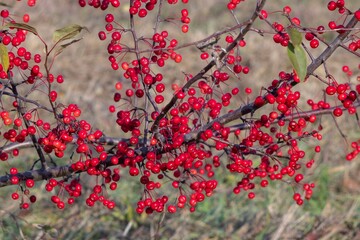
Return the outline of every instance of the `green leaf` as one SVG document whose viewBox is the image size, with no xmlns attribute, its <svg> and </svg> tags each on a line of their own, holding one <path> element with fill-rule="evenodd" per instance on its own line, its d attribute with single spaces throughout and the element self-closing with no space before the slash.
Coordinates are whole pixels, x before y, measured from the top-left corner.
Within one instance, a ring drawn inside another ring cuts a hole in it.
<svg viewBox="0 0 360 240">
<path fill-rule="evenodd" d="M 300 32 L 296 29 L 292 27 L 291 27 L 287 29 L 287 31 L 290 37 L 291 41 L 291 43 L 295 46 L 300 45 L 302 41 L 302 36 Z"/>
<path fill-rule="evenodd" d="M 291 43 L 289 43 L 287 48 L 288 56 L 294 69 L 295 69 L 296 73 L 301 81 L 304 81 L 307 73 L 307 60 L 305 51 L 302 47 L 301 45 L 295 45 L 295 46 Z"/>
<path fill-rule="evenodd" d="M 7 47 L 2 43 L 0 43 L 0 64 L 2 65 L 3 69 L 3 71 L 7 72 L 9 67 L 9 57 Z"/>
<path fill-rule="evenodd" d="M 78 42 L 79 41 L 83 39 L 81 37 L 80 39 L 76 39 L 71 41 L 71 42 L 61 45 L 56 48 L 55 54 L 56 56 L 60 54 L 65 48 L 73 44 L 74 43 Z"/>
<path fill-rule="evenodd" d="M 4 27 L 15 28 L 25 30 L 34 34 L 34 35 L 38 35 L 38 34 L 37 30 L 33 27 L 27 24 L 21 23 L 16 23 L 10 22 L 12 23 L 6 23 L 8 24 L 4 25 Z"/>
<path fill-rule="evenodd" d="M 76 24 L 73 24 L 66 27 L 56 30 L 53 35 L 53 40 L 55 43 L 74 38 L 77 35 L 84 29 L 87 30 L 86 27 L 83 27 Z"/>
</svg>

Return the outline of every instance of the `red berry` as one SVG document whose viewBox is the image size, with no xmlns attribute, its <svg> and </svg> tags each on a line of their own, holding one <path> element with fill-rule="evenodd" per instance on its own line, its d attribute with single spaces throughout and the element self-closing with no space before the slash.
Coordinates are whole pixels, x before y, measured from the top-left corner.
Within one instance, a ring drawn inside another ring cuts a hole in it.
<svg viewBox="0 0 360 240">
<path fill-rule="evenodd" d="M 32 179 L 27 179 L 26 181 L 26 185 L 28 188 L 32 188 L 35 184 L 34 180 Z"/>
<path fill-rule="evenodd" d="M 36 196 L 32 195 L 32 197 L 31 195 L 29 199 L 31 203 L 37 202 L 35 201 L 37 200 Z"/>
<path fill-rule="evenodd" d="M 28 3 L 28 6 L 32 7 L 36 5 L 36 0 L 28 0 L 27 5 Z"/>
<path fill-rule="evenodd" d="M 30 204 L 29 206 L 29 203 L 23 203 L 21 206 L 22 209 L 26 209 L 29 208 Z"/>
<path fill-rule="evenodd" d="M 16 192 L 14 192 L 14 194 L 13 192 L 11 196 L 13 200 L 17 200 L 19 198 L 19 194 Z"/>
<path fill-rule="evenodd" d="M 26 24 L 27 23 L 30 21 L 30 16 L 28 14 L 24 14 L 23 16 L 23 20 Z"/>
<path fill-rule="evenodd" d="M 2 12 L 0 13 L 1 17 L 6 18 L 9 16 L 9 11 L 5 9 L 0 11 Z"/>
<path fill-rule="evenodd" d="M 251 199 L 255 198 L 255 193 L 251 192 L 249 193 L 248 194 L 248 198 Z"/>
<path fill-rule="evenodd" d="M 260 19 L 267 19 L 268 15 L 267 11 L 263 10 L 261 10 L 260 14 L 259 18 L 260 16 Z"/>
<path fill-rule="evenodd" d="M 105 21 L 109 23 L 113 22 L 114 20 L 114 16 L 111 14 L 107 14 L 105 17 Z"/>
<path fill-rule="evenodd" d="M 298 183 L 299 182 L 303 179 L 303 175 L 301 174 L 297 174 L 295 177 L 295 181 Z"/>
<path fill-rule="evenodd" d="M 288 6 L 286 6 L 283 8 L 283 12 L 286 14 L 290 14 L 292 9 Z"/>
<path fill-rule="evenodd" d="M 358 21 L 360 21 L 360 10 L 357 10 L 354 14 Z"/>
<path fill-rule="evenodd" d="M 332 1 L 330 1 L 327 6 L 328 10 L 333 11 L 337 8 L 337 6 L 336 2 Z"/>
<path fill-rule="evenodd" d="M 313 48 L 317 48 L 319 45 L 319 41 L 316 39 L 314 39 L 310 41 L 310 47 Z"/>
<path fill-rule="evenodd" d="M 140 9 L 138 13 L 139 17 L 143 18 L 144 17 L 147 15 L 147 10 L 145 9 Z"/>
<path fill-rule="evenodd" d="M 341 116 L 343 112 L 341 108 L 335 108 L 333 111 L 334 116 L 339 117 Z"/>
<path fill-rule="evenodd" d="M 176 211 L 176 207 L 173 205 L 169 205 L 168 208 L 168 212 L 171 213 L 175 213 Z"/>
<path fill-rule="evenodd" d="M 328 24 L 329 28 L 332 29 L 333 29 L 337 28 L 337 24 L 333 21 L 330 21 Z"/>
<path fill-rule="evenodd" d="M 300 26 L 300 22 L 301 23 L 299 18 L 294 17 L 294 18 L 291 19 L 293 24 Z"/>
</svg>

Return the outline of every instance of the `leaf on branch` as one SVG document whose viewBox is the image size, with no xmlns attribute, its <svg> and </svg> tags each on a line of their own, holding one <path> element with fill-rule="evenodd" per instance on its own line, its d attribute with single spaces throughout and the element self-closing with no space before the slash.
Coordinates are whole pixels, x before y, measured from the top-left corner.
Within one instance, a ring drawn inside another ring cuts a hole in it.
<svg viewBox="0 0 360 240">
<path fill-rule="evenodd" d="M 9 59 L 7 47 L 4 44 L 0 43 L 0 64 L 2 65 L 3 69 L 3 71 L 7 72 L 9 67 Z"/>
<path fill-rule="evenodd" d="M 296 73 L 301 81 L 304 81 L 307 73 L 307 60 L 305 51 L 302 47 L 301 45 L 295 45 L 295 46 L 291 43 L 289 43 L 287 48 L 288 56 L 294 69 L 295 69 Z"/>
<path fill-rule="evenodd" d="M 290 37 L 291 41 L 291 43 L 295 46 L 297 46 L 301 44 L 302 40 L 302 36 L 300 32 L 296 29 L 292 27 L 291 27 L 287 29 L 287 31 Z"/>
<path fill-rule="evenodd" d="M 4 29 L 6 27 L 11 28 L 15 28 L 25 30 L 34 34 L 34 35 L 38 35 L 38 34 L 37 30 L 33 27 L 27 24 L 21 23 L 17 23 L 11 22 L 4 25 Z"/>
<path fill-rule="evenodd" d="M 11 8 L 14 7 L 10 5 L 2 2 L 0 2 L 0 6 L 2 6 Z"/>
<path fill-rule="evenodd" d="M 56 48 L 55 52 L 55 56 L 56 56 L 62 53 L 63 50 L 67 47 L 73 44 L 74 43 L 78 42 L 79 41 L 83 39 L 81 37 L 80 39 L 76 39 L 68 43 L 61 45 L 60 46 Z"/>
<path fill-rule="evenodd" d="M 53 41 L 56 43 L 74 38 L 77 35 L 84 29 L 87 31 L 88 31 L 86 27 L 82 27 L 82 26 L 75 24 L 73 24 L 66 27 L 56 30 L 53 35 Z"/>
</svg>

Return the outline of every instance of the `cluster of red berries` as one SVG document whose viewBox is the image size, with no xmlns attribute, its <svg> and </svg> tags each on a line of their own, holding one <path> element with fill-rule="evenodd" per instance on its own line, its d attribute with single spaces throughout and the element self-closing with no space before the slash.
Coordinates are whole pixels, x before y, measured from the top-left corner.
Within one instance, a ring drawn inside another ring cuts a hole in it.
<svg viewBox="0 0 360 240">
<path fill-rule="evenodd" d="M 95 141 L 102 137 L 102 132 L 98 130 L 91 132 L 91 125 L 84 120 L 78 121 L 77 118 L 80 117 L 81 113 L 80 109 L 74 104 L 70 104 L 69 106 L 63 109 L 61 117 L 62 123 L 48 132 L 46 136 L 39 138 L 38 142 L 43 148 L 46 153 L 54 152 L 57 157 L 63 157 L 68 144 L 76 140 L 76 143 L 78 146 L 76 150 L 79 153 L 88 153 L 89 149 L 88 142 L 91 144 L 95 144 Z M 105 149 L 100 145 L 96 145 L 95 148 L 97 152 L 101 152 Z M 45 126 L 41 120 L 36 122 L 37 127 Z M 77 136 L 77 139 L 76 139 L 72 136 Z"/>
<path fill-rule="evenodd" d="M 205 72 L 196 83 L 192 74 L 185 74 L 185 82 L 194 84 L 181 88 L 174 83 L 172 101 L 162 109 L 166 99 L 165 90 L 169 89 L 164 79 L 171 77 L 159 72 L 169 60 L 178 63 L 183 61 L 178 39 L 171 37 L 170 31 L 162 29 L 162 22 L 157 22 L 156 31 L 148 36 L 137 37 L 133 29 L 127 29 L 117 22 L 113 14 L 109 13 L 105 17 L 105 29 L 97 34 L 100 40 L 108 40 L 107 50 L 111 67 L 115 70 L 120 70 L 129 87 L 122 90 L 122 83 L 116 83 L 113 98 L 116 105 L 111 105 L 108 110 L 116 115 L 116 123 L 128 139 L 119 141 L 110 151 L 102 142 L 103 132 L 94 129 L 88 121 L 80 120 L 81 110 L 75 103 L 67 106 L 57 104 L 58 94 L 52 87 L 55 82 L 64 83 L 63 75 L 54 76 L 47 67 L 44 72 L 40 65 L 44 60 L 40 54 L 34 54 L 23 47 L 28 31 L 20 27 L 1 33 L 2 44 L 10 48 L 8 70 L 0 64 L 0 79 L 6 79 L 19 69 L 25 81 L 13 85 L 12 89 L 44 83 L 49 103 L 53 110 L 55 122 L 51 124 L 41 119 L 38 111 L 33 109 L 20 112 L 20 102 L 27 98 L 16 99 L 9 110 L 2 109 L 0 117 L 7 130 L 3 132 L 4 142 L 22 143 L 31 137 L 37 139 L 33 143 L 41 147 L 41 151 L 63 159 L 70 143 L 76 146 L 67 168 L 68 176 L 62 180 L 48 179 L 44 189 L 52 193 L 51 200 L 60 209 L 72 204 L 83 194 L 83 184 L 78 173 L 84 172 L 97 178 L 97 182 L 86 199 L 86 204 L 91 207 L 98 202 L 110 209 L 115 208 L 115 202 L 108 199 L 106 190 L 117 190 L 121 170 L 126 169 L 130 176 L 137 177 L 143 189 L 136 211 L 149 214 L 166 210 L 171 213 L 186 207 L 193 213 L 199 203 L 212 196 L 218 185 L 214 170 L 222 165 L 232 174 L 239 174 L 239 179 L 232 190 L 236 195 L 245 190 L 249 199 L 256 198 L 255 189 L 268 187 L 270 181 L 280 181 L 290 179 L 295 192 L 292 198 L 299 206 L 311 198 L 315 184 L 305 182 L 302 170 L 313 166 L 314 159 L 306 160 L 306 154 L 297 143 L 307 136 L 321 141 L 322 135 L 311 128 L 316 119 L 316 115 L 298 116 L 301 93 L 292 89 L 293 83 L 300 81 L 295 73 L 279 72 L 279 78 L 272 81 L 265 94 L 256 97 L 252 106 L 255 110 L 268 103 L 273 110 L 256 117 L 244 119 L 245 131 L 240 127 L 236 129 L 226 126 L 217 118 L 226 111 L 232 113 L 231 107 L 240 91 L 238 86 L 231 88 L 231 80 L 249 72 L 250 68 L 242 63 L 239 47 L 246 47 L 246 40 L 240 40 L 233 49 L 226 50 L 216 44 L 211 51 L 212 60 L 220 61 L 213 71 Z M 330 77 L 325 91 L 328 96 L 336 96 L 343 106 L 333 109 L 334 116 L 341 116 L 346 108 L 351 115 L 356 112 L 355 104 L 360 92 L 360 84 L 353 90 L 351 84 L 340 84 Z M 16 168 L 10 168 L 9 182 L 20 187 L 10 196 L 15 200 L 21 200 L 21 208 L 25 209 L 37 200 L 30 192 L 36 182 L 32 179 L 23 177 Z M 270 21 L 271 15 L 265 9 L 258 12 L 260 19 L 270 23 L 274 32 L 273 41 L 286 47 L 291 39 L 283 24 Z M 156 8 L 158 0 L 134 0 L 129 8 L 132 21 L 135 17 L 146 18 Z M 120 6 L 120 0 L 78 0 L 79 5 L 83 8 L 87 5 L 104 10 L 111 6 L 116 8 Z M 165 20 L 180 24 L 182 33 L 188 32 L 191 20 L 188 9 L 183 8 L 179 17 Z M 326 30 L 322 25 L 305 34 L 305 39 L 310 42 L 310 48 L 318 48 L 320 36 Z M 330 1 L 327 8 L 331 11 L 338 9 L 340 14 L 346 14 L 345 0 Z M 292 26 L 301 26 L 300 18 L 290 18 L 291 8 L 286 6 L 279 12 L 290 21 Z M 308 100 L 312 110 L 332 108 L 324 99 L 317 102 Z M 352 161 L 360 152 L 360 142 L 353 142 L 351 146 L 353 150 L 346 158 Z M 233 33 L 226 33 L 225 44 L 229 49 L 235 41 Z M 340 33 L 344 32 L 343 25 L 332 21 L 327 25 Z M 228 10 L 235 10 L 242 0 L 230 0 L 227 5 Z M 132 35 L 135 46 L 129 47 L 122 38 L 126 34 Z M 5 23 L 13 21 L 7 9 L 0 12 Z M 359 41 L 355 37 L 349 45 L 349 50 L 356 51 L 359 47 Z M 7 161 L 11 155 L 7 152 L 0 152 L 0 160 Z M 171 182 L 170 193 L 163 193 L 166 180 Z M 200 59 L 208 61 L 210 51 L 200 53 Z M 345 65 L 342 70 L 351 77 L 352 71 Z M 12 149 L 12 156 L 18 156 L 20 149 Z M 219 152 L 227 154 L 227 160 L 220 159 Z M 35 6 L 36 0 L 28 0 L 28 6 Z M 245 94 L 252 94 L 252 88 L 244 88 Z M 170 5 L 178 4 L 178 0 L 167 0 Z M 261 163 L 256 164 L 253 158 L 256 154 Z M 320 146 L 315 146 L 314 153 L 321 152 Z M 359 10 L 354 13 L 356 18 L 360 19 Z M 24 16 L 23 21 L 28 23 L 29 17 Z M 189 0 L 181 0 L 186 5 Z M 32 101 L 37 107 L 41 104 Z M 142 49 L 144 45 L 152 47 Z"/>
<path fill-rule="evenodd" d="M 230 0 L 228 4 L 227 3 L 227 8 L 230 10 L 235 10 L 235 8 L 236 8 L 238 4 L 239 4 L 244 0 Z"/>
<path fill-rule="evenodd" d="M 132 5 L 129 9 L 129 13 L 132 15 L 137 15 L 141 18 L 147 17 L 148 11 L 152 11 L 157 3 L 157 0 L 151 0 L 145 1 L 135 0 Z M 145 4 L 145 6 L 141 6 L 144 4 Z"/>
<path fill-rule="evenodd" d="M 353 142 L 352 141 L 351 146 L 353 150 L 354 151 L 352 151 L 346 155 L 346 160 L 350 161 L 354 159 L 358 154 L 359 156 L 360 150 L 360 140 L 356 141 L 358 142 Z"/>
<path fill-rule="evenodd" d="M 327 6 L 328 10 L 331 11 L 335 11 L 337 9 L 340 14 L 344 14 L 346 10 L 345 4 L 345 0 L 337 0 L 336 2 L 334 1 L 330 1 Z"/>
<path fill-rule="evenodd" d="M 359 93 L 358 93 L 354 90 L 352 90 L 350 86 L 347 84 L 338 84 L 335 79 L 331 78 L 333 80 L 332 81 L 329 86 L 327 86 L 325 90 L 326 94 L 330 96 L 332 95 L 336 95 L 338 100 L 342 103 L 343 107 L 347 110 L 349 114 L 355 114 L 356 112 L 356 108 L 354 107 L 354 103 L 357 99 Z M 313 104 L 312 107 L 314 109 L 318 108 L 323 108 L 325 109 L 330 108 L 330 104 L 329 104 L 325 102 L 322 102 L 317 104 Z M 342 108 L 338 107 L 333 110 L 333 112 L 334 116 L 338 117 L 342 115 Z"/>
<path fill-rule="evenodd" d="M 31 195 L 30 190 L 32 188 L 35 186 L 35 181 L 32 179 L 27 179 L 23 182 L 25 182 L 25 190 L 23 190 L 19 195 L 18 191 L 14 192 L 10 195 L 13 200 L 16 200 L 21 199 L 20 208 L 25 209 L 29 208 L 31 203 L 35 203 L 37 199 L 35 195 Z M 12 167 L 9 172 L 10 176 L 11 182 L 13 185 L 17 185 L 21 182 L 18 176 L 17 177 L 18 172 L 17 168 Z"/>
<path fill-rule="evenodd" d="M 275 22 L 272 25 L 273 29 L 277 32 L 273 36 L 273 40 L 274 42 L 279 44 L 282 46 L 287 47 L 289 43 L 290 39 L 290 35 L 286 32 L 286 28 L 281 23 Z M 305 39 L 310 42 L 309 43 L 310 47 L 316 49 L 319 45 L 319 41 L 316 37 L 312 32 L 307 32 L 305 35 Z M 295 26 L 300 26 L 300 20 L 297 18 L 292 18 L 291 20 L 292 24 L 297 25 Z M 325 27 L 321 26 L 320 25 L 317 29 L 317 33 L 322 34 Z M 286 13 L 289 14 L 291 10 L 283 10 L 288 12 Z"/>
<path fill-rule="evenodd" d="M 288 46 L 290 39 L 289 35 L 284 31 L 283 25 L 275 21 L 273 24 L 274 31 L 275 29 L 277 33 L 273 37 L 274 42 L 280 44 L 285 47 Z M 345 0 L 340 0 L 336 2 L 331 0 L 328 4 L 328 8 L 330 11 L 334 11 L 337 9 L 340 14 L 345 14 L 347 9 L 345 6 Z M 316 48 L 321 44 L 317 38 L 320 36 L 315 35 L 313 31 L 305 33 L 305 39 L 308 41 L 311 48 Z M 343 24 L 338 24 L 334 21 L 328 21 L 328 25 L 331 30 L 336 30 L 340 34 L 345 32 L 345 28 Z M 352 51 L 357 51 L 360 47 L 360 40 L 353 40 L 348 44 L 348 48 Z M 324 33 L 325 27 L 323 26 L 317 26 L 316 33 L 320 35 Z M 265 19 L 269 16 L 266 11 L 262 10 L 260 14 L 260 19 Z M 300 26 L 300 20 L 297 18 L 292 18 L 291 21 L 294 25 Z M 360 10 L 357 10 L 354 14 L 356 18 L 360 21 Z M 288 7 L 284 7 L 284 13 L 288 15 L 291 11 L 291 8 L 289 11 Z"/>
<path fill-rule="evenodd" d="M 95 8 L 99 8 L 104 11 L 105 10 L 109 7 L 110 3 L 111 5 L 111 6 L 116 8 L 120 6 L 120 1 L 118 0 L 87 0 L 89 1 L 83 0 L 79 0 L 78 2 L 81 7 L 85 7 L 87 4 L 92 7 Z"/>
</svg>

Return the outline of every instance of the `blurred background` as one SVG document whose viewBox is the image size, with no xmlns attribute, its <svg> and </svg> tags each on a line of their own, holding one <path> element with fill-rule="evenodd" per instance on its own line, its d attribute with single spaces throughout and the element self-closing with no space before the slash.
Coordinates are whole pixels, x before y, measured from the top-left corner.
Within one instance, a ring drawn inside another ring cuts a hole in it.
<svg viewBox="0 0 360 240">
<path fill-rule="evenodd" d="M 309 240 L 322 239 L 360 239 L 360 169 L 359 158 L 347 163 L 345 156 L 349 148 L 341 134 L 334 126 L 334 119 L 328 116 L 321 118 L 322 132 L 324 137 L 321 142 L 322 152 L 315 156 L 315 166 L 307 174 L 307 179 L 314 182 L 316 186 L 312 200 L 299 207 L 292 201 L 293 189 L 283 182 L 271 182 L 269 187 L 256 191 L 256 199 L 249 201 L 245 193 L 237 195 L 232 194 L 232 189 L 238 180 L 237 176 L 229 174 L 224 168 L 219 168 L 216 173 L 219 185 L 215 194 L 200 204 L 195 213 L 190 213 L 186 210 L 171 215 L 167 213 L 148 216 L 136 214 L 135 210 L 141 191 L 137 179 L 131 178 L 124 172 L 117 191 L 108 193 L 116 202 L 117 207 L 111 211 L 99 205 L 89 208 L 84 201 L 59 211 L 50 201 L 50 194 L 40 191 L 35 192 L 39 200 L 27 210 L 20 210 L 18 202 L 12 201 L 10 196 L 16 187 L 0 188 L 0 239 L 202 239 L 305 239 Z M 126 87 L 121 71 L 113 72 L 107 59 L 106 44 L 98 39 L 98 31 L 103 30 L 105 13 L 88 6 L 82 10 L 74 0 L 52 1 L 38 0 L 36 6 L 31 8 L 27 6 L 26 1 L 9 1 L 0 1 L 7 4 L 14 18 L 21 18 L 24 13 L 30 14 L 30 25 L 36 28 L 44 41 L 51 45 L 52 34 L 55 30 L 73 23 L 86 27 L 90 31 L 84 34 L 84 39 L 65 49 L 63 53 L 57 57 L 52 70 L 54 74 L 62 74 L 65 80 L 64 84 L 57 86 L 59 97 L 65 104 L 76 103 L 83 111 L 83 118 L 88 120 L 94 127 L 104 131 L 108 136 L 115 137 L 119 128 L 114 124 L 115 118 L 108 113 L 108 106 L 113 103 L 114 86 L 117 81 L 123 82 Z M 250 67 L 250 73 L 236 80 L 242 94 L 245 87 L 252 87 L 254 93 L 248 97 L 250 101 L 283 70 L 290 71 L 292 67 L 287 59 L 285 48 L 275 45 L 270 34 L 262 36 L 251 31 L 245 38 L 247 45 L 241 49 L 242 64 Z M 192 1 L 188 8 L 191 20 L 190 29 L 186 35 L 180 34 L 180 27 L 175 25 L 172 30 L 181 44 L 199 40 L 234 23 L 233 17 L 226 8 L 227 1 L 209 0 Z M 265 9 L 281 22 L 286 23 L 285 18 L 275 12 L 288 5 L 293 9 L 292 15 L 300 18 L 304 26 L 316 27 L 320 25 L 327 26 L 328 19 L 337 15 L 327 10 L 327 0 L 305 1 L 274 0 L 268 2 Z M 173 83 L 183 84 L 184 72 L 194 74 L 205 65 L 199 59 L 200 53 L 194 46 L 180 51 L 183 55 L 183 62 L 178 65 L 169 64 L 163 69 L 168 87 Z M 359 73 L 359 59 L 340 48 L 330 59 L 327 68 L 338 82 L 356 82 L 356 77 Z M 344 116 L 335 120 L 350 142 L 360 138 L 360 133 L 355 116 Z M 322 100 L 322 87 L 314 78 L 296 87 L 304 97 L 304 111 L 306 99 Z M 255 2 L 248 0 L 238 6 L 236 14 L 240 21 L 246 19 L 251 15 Z M 122 6 L 117 10 L 109 9 L 116 17 L 116 21 L 128 27 L 128 6 L 121 0 Z M 44 47 L 36 37 L 31 37 L 27 47 L 35 52 L 42 53 Z M 31 154 L 15 160 L 25 168 L 31 166 Z M 152 32 L 152 25 L 148 25 L 144 22 L 139 22 L 139 31 L 145 35 Z M 311 155 L 316 142 L 307 139 L 302 147 Z M 353 71 L 353 77 L 349 77 L 341 70 L 343 65 L 348 65 Z M 359 1 L 346 1 L 349 9 L 359 9 Z M 267 26 L 260 22 L 253 27 L 269 30 Z M 336 34 L 329 32 L 323 38 L 331 40 Z M 169 8 L 163 14 L 170 17 L 174 12 Z M 243 94 L 239 101 L 244 103 L 249 100 Z M 44 189 L 45 182 L 38 182 L 37 187 Z M 9 169 L 0 164 L 2 174 Z M 321 46 L 314 53 L 319 53 L 325 46 Z M 169 27 L 170 22 L 163 25 Z"/>
</svg>

